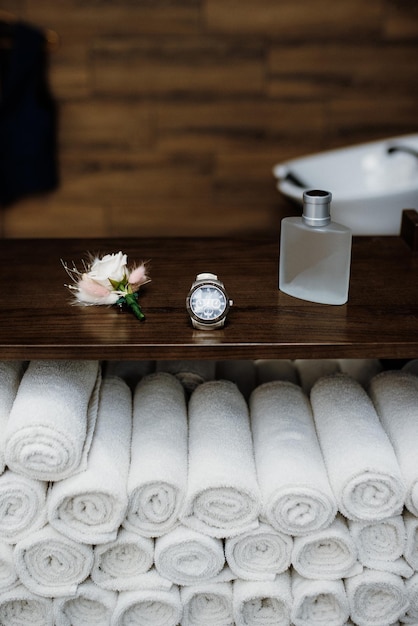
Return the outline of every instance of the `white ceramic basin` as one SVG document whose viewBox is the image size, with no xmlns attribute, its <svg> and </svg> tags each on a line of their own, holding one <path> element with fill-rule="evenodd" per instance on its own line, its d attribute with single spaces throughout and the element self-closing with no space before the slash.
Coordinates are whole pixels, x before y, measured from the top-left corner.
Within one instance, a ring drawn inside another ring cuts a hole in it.
<svg viewBox="0 0 418 626">
<path fill-rule="evenodd" d="M 418 209 L 418 157 L 407 150 L 418 152 L 418 134 L 388 138 L 384 140 L 355 145 L 347 148 L 332 150 L 310 155 L 275 165 L 272 171 L 277 180 L 277 187 L 284 195 L 302 204 L 302 196 L 305 189 L 323 189 L 331 192 L 333 197 L 331 207 L 332 219 L 350 228 L 354 235 L 396 235 L 400 233 L 402 209 Z M 399 151 L 387 152 L 393 146 L 403 148 Z M 295 183 L 295 179 L 299 180 L 300 184 Z"/>
</svg>

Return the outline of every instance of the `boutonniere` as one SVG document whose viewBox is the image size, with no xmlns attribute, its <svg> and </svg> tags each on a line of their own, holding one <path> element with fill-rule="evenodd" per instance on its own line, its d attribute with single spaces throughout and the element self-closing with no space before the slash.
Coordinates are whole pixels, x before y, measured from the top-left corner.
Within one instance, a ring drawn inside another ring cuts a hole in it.
<svg viewBox="0 0 418 626">
<path fill-rule="evenodd" d="M 73 282 L 66 285 L 74 296 L 77 304 L 92 305 L 116 305 L 129 308 L 139 320 L 143 320 L 145 317 L 139 304 L 139 288 L 152 280 L 147 276 L 146 263 L 142 262 L 128 269 L 127 262 L 127 255 L 121 252 L 114 254 L 107 254 L 102 257 L 90 255 L 89 262 L 83 262 L 83 271 L 79 270 L 74 264 L 70 267 L 62 260 L 63 267 Z"/>
</svg>

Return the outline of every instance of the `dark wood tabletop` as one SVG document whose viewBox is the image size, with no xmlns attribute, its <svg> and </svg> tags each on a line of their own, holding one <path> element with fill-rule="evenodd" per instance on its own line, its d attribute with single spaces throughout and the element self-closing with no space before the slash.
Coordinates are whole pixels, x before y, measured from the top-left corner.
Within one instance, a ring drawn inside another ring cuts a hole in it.
<svg viewBox="0 0 418 626">
<path fill-rule="evenodd" d="M 262 239 L 163 238 L 143 239 L 60 239 L 2 240 L 0 248 L 1 269 L 0 284 L 0 359 L 110 359 L 114 360 L 173 359 L 337 358 L 418 358 L 418 258 L 401 237 L 356 237 L 353 241 L 349 302 L 340 306 L 315 304 L 294 298 L 278 291 L 278 241 Z M 128 264 L 149 259 L 152 282 L 142 288 L 139 299 L 147 320 L 140 322 L 129 312 L 120 313 L 117 307 L 75 306 L 65 285 L 68 280 L 60 259 L 80 266 L 88 252 L 102 254 L 120 251 L 128 254 Z M 217 273 L 234 302 L 224 329 L 213 331 L 195 331 L 185 309 L 185 298 L 196 274 L 205 271 Z"/>
</svg>

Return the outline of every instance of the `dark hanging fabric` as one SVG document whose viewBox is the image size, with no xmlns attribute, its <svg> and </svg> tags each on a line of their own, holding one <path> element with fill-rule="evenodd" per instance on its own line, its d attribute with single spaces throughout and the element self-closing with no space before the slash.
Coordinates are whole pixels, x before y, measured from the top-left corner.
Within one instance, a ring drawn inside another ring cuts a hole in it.
<svg viewBox="0 0 418 626">
<path fill-rule="evenodd" d="M 7 34 L 9 41 L 7 48 L 2 49 L 0 57 L 0 205 L 7 206 L 24 196 L 53 190 L 58 185 L 58 171 L 56 149 L 56 107 L 48 88 L 47 77 L 47 54 L 45 37 L 41 31 L 22 22 L 17 22 L 8 26 L 10 32 Z"/>
</svg>

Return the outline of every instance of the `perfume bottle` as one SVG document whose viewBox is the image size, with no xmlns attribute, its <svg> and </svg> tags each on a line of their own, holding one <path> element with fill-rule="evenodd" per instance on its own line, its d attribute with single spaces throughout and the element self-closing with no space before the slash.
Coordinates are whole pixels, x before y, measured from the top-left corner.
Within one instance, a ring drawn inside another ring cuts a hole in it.
<svg viewBox="0 0 418 626">
<path fill-rule="evenodd" d="M 301 217 L 292 217 L 284 218 L 281 223 L 279 274 L 279 289 L 285 293 L 301 299 L 319 303 L 337 305 L 344 304 L 348 298 L 352 237 L 351 230 L 344 226 L 331 221 L 330 210 L 332 196 L 331 192 L 320 190 L 310 190 L 303 193 L 303 212 Z"/>
</svg>

